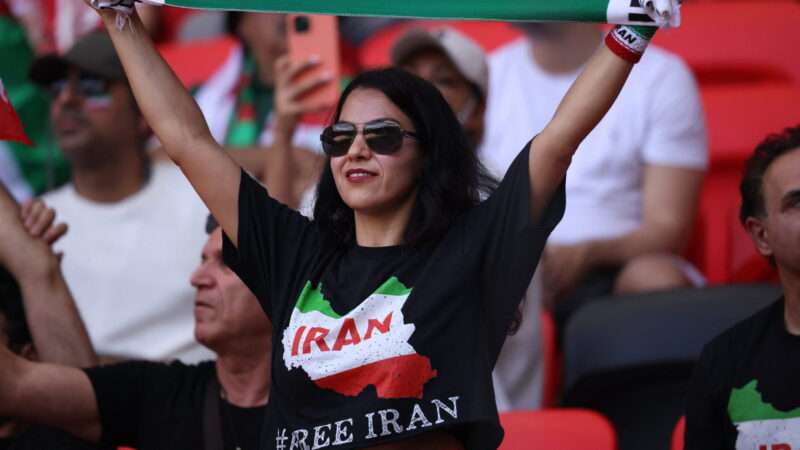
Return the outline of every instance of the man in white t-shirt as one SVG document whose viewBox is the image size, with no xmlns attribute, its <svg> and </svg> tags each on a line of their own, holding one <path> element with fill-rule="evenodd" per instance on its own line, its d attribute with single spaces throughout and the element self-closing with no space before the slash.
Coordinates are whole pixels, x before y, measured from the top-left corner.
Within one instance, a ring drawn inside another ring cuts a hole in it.
<svg viewBox="0 0 800 450">
<path fill-rule="evenodd" d="M 31 68 L 31 78 L 52 92 L 51 121 L 56 140 L 72 166 L 72 180 L 66 186 L 45 196 L 45 200 L 70 227 L 70 232 L 56 245 L 56 250 L 64 253 L 62 268 L 98 354 L 105 357 L 162 360 L 178 358 L 188 363 L 206 359 L 213 355 L 193 338 L 193 290 L 187 280 L 196 265 L 197 253 L 206 239 L 202 229 L 208 211 L 175 165 L 171 163 L 152 163 L 144 150 L 149 131 L 136 105 L 109 37 L 102 31 L 83 36 L 64 56 L 49 55 L 38 59 Z"/>
<path fill-rule="evenodd" d="M 606 116 L 584 141 L 572 162 L 567 177 L 567 209 L 564 217 L 552 234 L 542 263 L 546 297 L 556 303 L 556 318 L 560 325 L 588 298 L 614 293 L 640 292 L 700 283 L 703 278 L 680 257 L 690 233 L 704 171 L 707 164 L 707 144 L 702 109 L 696 84 L 690 72 L 680 59 L 658 48 L 651 48 L 634 71 L 618 99 Z M 533 23 L 520 25 L 527 36 L 502 47 L 490 57 L 490 93 L 487 109 L 487 126 L 481 156 L 486 165 L 498 175 L 503 174 L 516 154 L 529 138 L 529 129 L 541 129 L 551 118 L 558 104 L 586 61 L 601 44 L 603 30 L 591 24 L 552 24 Z"/>
</svg>

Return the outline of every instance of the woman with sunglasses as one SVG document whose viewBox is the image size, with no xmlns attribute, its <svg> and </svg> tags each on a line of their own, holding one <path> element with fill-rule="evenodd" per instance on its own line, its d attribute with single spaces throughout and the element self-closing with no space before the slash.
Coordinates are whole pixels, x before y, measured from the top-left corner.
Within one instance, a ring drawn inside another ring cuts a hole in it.
<svg viewBox="0 0 800 450">
<path fill-rule="evenodd" d="M 567 94 L 551 122 L 529 143 L 520 143 L 522 150 L 496 191 L 470 148 L 456 117 L 434 86 L 405 72 L 393 69 L 365 72 L 354 79 L 340 97 L 332 123 L 320 137 L 328 157 L 318 188 L 313 222 L 270 198 L 269 193 L 236 165 L 212 138 L 197 106 L 156 51 L 135 14 L 124 28 L 118 30 L 113 11 L 100 10 L 118 51 L 140 107 L 170 157 L 179 165 L 226 232 L 225 261 L 252 288 L 275 327 L 270 400 L 261 440 L 261 449 L 373 448 L 378 449 L 494 449 L 503 439 L 492 392 L 491 371 L 548 235 L 564 212 L 564 179 L 574 151 L 610 107 L 648 41 L 644 35 L 626 28 L 615 29 Z"/>
</svg>

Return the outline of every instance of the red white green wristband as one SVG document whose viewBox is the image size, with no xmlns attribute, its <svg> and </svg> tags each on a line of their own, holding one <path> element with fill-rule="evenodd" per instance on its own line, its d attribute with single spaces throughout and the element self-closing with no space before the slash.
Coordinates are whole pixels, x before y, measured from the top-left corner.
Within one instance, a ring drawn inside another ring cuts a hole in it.
<svg viewBox="0 0 800 450">
<path fill-rule="evenodd" d="M 605 42 L 608 48 L 618 56 L 634 64 L 640 60 L 650 41 L 658 28 L 656 27 L 632 26 L 617 25 L 610 31 L 606 37 Z"/>
</svg>

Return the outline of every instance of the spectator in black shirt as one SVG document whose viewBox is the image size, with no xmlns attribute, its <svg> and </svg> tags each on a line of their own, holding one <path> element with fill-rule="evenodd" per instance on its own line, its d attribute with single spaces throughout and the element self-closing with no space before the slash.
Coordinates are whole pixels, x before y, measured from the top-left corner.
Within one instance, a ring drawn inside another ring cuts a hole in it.
<svg viewBox="0 0 800 450">
<path fill-rule="evenodd" d="M 783 289 L 783 297 L 767 308 L 723 333 L 706 346 L 696 369 L 688 397 L 685 441 L 687 450 L 769 449 L 774 450 L 800 449 L 800 390 L 797 385 L 800 378 L 800 125 L 769 137 L 758 146 L 747 164 L 741 187 L 742 202 L 740 220 L 751 236 L 759 252 L 777 266 Z"/>
<path fill-rule="evenodd" d="M 195 302 L 195 333 L 197 340 L 218 354 L 218 360 L 195 365 L 130 362 L 81 370 L 59 365 L 35 363 L 15 356 L 3 348 L 0 352 L 0 414 L 59 427 L 83 439 L 108 445 L 134 447 L 140 450 L 157 449 L 255 449 L 270 389 L 270 372 L 271 324 L 261 311 L 253 295 L 235 274 L 221 262 L 222 234 L 215 221 L 209 219 L 210 238 L 202 251 L 202 262 L 190 280 L 197 290 Z M 63 409 L 51 407 L 54 401 L 67 408 Z"/>
</svg>

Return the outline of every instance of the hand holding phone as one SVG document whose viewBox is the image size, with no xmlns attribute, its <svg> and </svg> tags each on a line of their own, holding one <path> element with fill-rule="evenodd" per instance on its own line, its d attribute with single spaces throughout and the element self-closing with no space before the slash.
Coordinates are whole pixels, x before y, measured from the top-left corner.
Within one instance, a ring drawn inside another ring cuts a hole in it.
<svg viewBox="0 0 800 450">
<path fill-rule="evenodd" d="M 275 65 L 275 89 L 274 106 L 275 120 L 273 124 L 273 131 L 276 140 L 282 138 L 290 142 L 296 126 L 301 117 L 306 114 L 313 114 L 328 110 L 333 106 L 327 99 L 320 99 L 311 95 L 332 81 L 332 76 L 326 72 L 316 70 L 320 64 L 317 59 L 310 59 L 304 62 L 295 63 L 289 59 L 287 54 L 277 59 Z M 314 69 L 318 75 L 310 77 L 306 74 Z"/>
<path fill-rule="evenodd" d="M 336 16 L 300 14 L 288 14 L 286 18 L 287 22 L 289 58 L 293 68 L 303 67 L 303 69 L 294 73 L 293 80 L 296 86 L 306 88 L 298 98 L 309 105 L 326 106 L 334 106 L 339 98 L 340 72 L 339 40 Z"/>
</svg>

